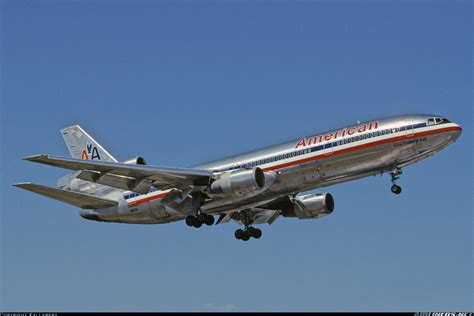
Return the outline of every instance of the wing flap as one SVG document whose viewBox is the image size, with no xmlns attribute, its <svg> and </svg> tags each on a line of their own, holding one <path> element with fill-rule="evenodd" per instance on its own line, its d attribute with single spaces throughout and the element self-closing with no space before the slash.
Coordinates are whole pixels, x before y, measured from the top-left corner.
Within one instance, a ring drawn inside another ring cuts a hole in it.
<svg viewBox="0 0 474 316">
<path fill-rule="evenodd" d="M 280 210 L 267 209 L 261 208 L 251 208 L 246 210 L 247 214 L 251 219 L 253 224 L 263 224 L 265 223 L 270 225 L 277 219 L 278 219 L 281 214 Z M 226 223 L 233 219 L 234 220 L 240 223 L 242 223 L 238 210 L 234 212 L 232 212 L 221 214 L 215 225 L 222 224 Z"/>
<path fill-rule="evenodd" d="M 281 211 L 277 210 L 266 209 L 258 208 L 254 208 L 249 211 L 253 213 L 253 222 L 256 224 L 261 224 L 266 223 L 270 225 L 278 218 L 281 213 Z"/>
<path fill-rule="evenodd" d="M 130 177 L 122 176 L 110 174 L 105 173 L 105 174 L 98 171 L 86 170 L 82 170 L 77 176 L 78 179 L 84 180 L 120 189 L 127 190 L 133 190 L 137 179 Z M 149 191 L 147 190 L 144 192 L 138 192 L 141 193 L 145 193 Z"/>
<path fill-rule="evenodd" d="M 232 218 L 232 216 L 233 212 L 231 212 L 224 214 L 220 214 L 220 216 L 217 221 L 215 225 L 222 224 L 229 222 Z"/>
<path fill-rule="evenodd" d="M 61 189 L 53 188 L 36 184 L 30 183 L 19 183 L 13 185 L 15 186 L 50 198 L 75 206 L 85 209 L 97 209 L 114 206 L 118 204 L 118 202 L 81 193 Z"/>
</svg>

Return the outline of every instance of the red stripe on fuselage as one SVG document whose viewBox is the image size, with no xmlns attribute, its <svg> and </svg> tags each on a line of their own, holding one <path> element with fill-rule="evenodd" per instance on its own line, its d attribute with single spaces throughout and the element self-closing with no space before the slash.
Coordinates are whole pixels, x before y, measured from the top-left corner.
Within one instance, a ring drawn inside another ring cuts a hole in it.
<svg viewBox="0 0 474 316">
<path fill-rule="evenodd" d="M 389 143 L 395 142 L 400 140 L 416 138 L 434 134 L 439 134 L 456 130 L 462 130 L 461 128 L 456 126 L 457 127 L 450 127 L 439 129 L 421 132 L 415 133 L 411 135 L 403 135 L 377 141 L 339 150 L 326 154 L 325 153 L 318 155 L 298 160 L 269 167 L 263 169 L 263 171 L 268 171 L 275 170 L 295 165 L 312 161 L 327 157 L 344 154 L 350 152 Z"/>
<path fill-rule="evenodd" d="M 167 193 L 163 193 L 152 196 L 146 197 L 142 199 L 133 201 L 127 204 L 131 207 L 139 205 L 153 200 L 162 198 L 169 194 L 169 192 L 165 192 Z"/>
</svg>

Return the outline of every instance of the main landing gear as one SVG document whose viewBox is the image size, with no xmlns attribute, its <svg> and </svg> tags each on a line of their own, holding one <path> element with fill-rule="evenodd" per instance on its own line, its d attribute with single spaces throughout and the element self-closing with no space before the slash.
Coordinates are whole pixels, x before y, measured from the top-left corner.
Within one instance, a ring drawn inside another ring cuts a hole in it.
<svg viewBox="0 0 474 316">
<path fill-rule="evenodd" d="M 252 227 L 251 225 L 253 221 L 250 218 L 248 213 L 244 211 L 239 212 L 240 219 L 245 226 L 245 230 L 239 229 L 237 229 L 234 234 L 236 239 L 240 240 L 247 241 L 252 237 L 256 239 L 258 239 L 262 236 L 262 232 L 260 229 Z"/>
<path fill-rule="evenodd" d="M 391 188 L 391 192 L 398 195 L 399 194 L 401 193 L 402 189 L 399 185 L 396 184 L 396 179 L 397 181 L 400 177 L 398 176 L 402 174 L 402 170 L 399 168 L 398 168 L 390 173 L 391 177 L 392 186 Z"/>
<path fill-rule="evenodd" d="M 262 232 L 260 229 L 256 228 L 249 226 L 251 227 L 246 227 L 246 230 L 238 229 L 235 231 L 235 237 L 236 239 L 246 241 L 250 239 L 250 237 L 252 237 L 256 239 L 258 239 L 262 236 Z"/>
<path fill-rule="evenodd" d="M 194 192 L 192 195 L 192 205 L 196 215 L 191 215 L 187 216 L 185 221 L 188 226 L 192 227 L 199 228 L 204 224 L 208 225 L 209 226 L 213 225 L 215 220 L 213 215 L 203 214 L 201 211 L 201 205 L 203 204 L 205 196 L 200 192 Z"/>
<path fill-rule="evenodd" d="M 198 211 L 198 215 L 194 216 L 191 215 L 186 217 L 186 224 L 191 227 L 199 228 L 204 224 L 208 226 L 209 226 L 213 225 L 215 220 L 214 216 L 201 213 L 199 209 Z"/>
</svg>

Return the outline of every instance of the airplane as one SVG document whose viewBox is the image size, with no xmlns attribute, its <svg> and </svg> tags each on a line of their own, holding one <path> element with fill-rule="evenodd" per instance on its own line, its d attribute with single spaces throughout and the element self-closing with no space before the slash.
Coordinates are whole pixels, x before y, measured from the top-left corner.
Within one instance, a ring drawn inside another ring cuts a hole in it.
<svg viewBox="0 0 474 316">
<path fill-rule="evenodd" d="M 253 225 L 271 224 L 280 217 L 304 219 L 317 219 L 332 213 L 335 206 L 334 198 L 330 193 L 300 194 L 303 192 L 365 177 L 388 173 L 391 177 L 391 193 L 400 194 L 402 189 L 396 183 L 405 167 L 433 155 L 457 140 L 462 131 L 462 127 L 439 115 L 411 114 L 376 119 L 316 134 L 245 153 L 186 168 L 174 168 L 148 165 L 142 156 L 119 162 L 77 124 L 60 130 L 72 158 L 60 157 L 43 154 L 22 158 L 25 160 L 72 170 L 72 173 L 58 179 L 56 188 L 30 183 L 18 183 L 14 186 L 79 207 L 81 217 L 92 221 L 138 224 L 161 224 L 184 220 L 187 225 L 196 228 L 226 223 L 232 220 L 243 226 L 235 231 L 235 238 L 246 241 L 252 238 L 259 239 L 263 232 Z"/>
</svg>

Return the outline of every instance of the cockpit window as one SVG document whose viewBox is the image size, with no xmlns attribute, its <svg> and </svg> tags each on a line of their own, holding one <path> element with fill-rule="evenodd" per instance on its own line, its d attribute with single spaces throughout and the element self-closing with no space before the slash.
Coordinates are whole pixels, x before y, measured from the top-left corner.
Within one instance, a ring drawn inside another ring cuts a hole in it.
<svg viewBox="0 0 474 316">
<path fill-rule="evenodd" d="M 447 122 L 451 122 L 450 121 L 444 118 L 436 117 L 434 118 L 428 118 L 427 121 L 427 126 L 431 125 L 440 124 L 444 122 L 449 123 Z"/>
</svg>

